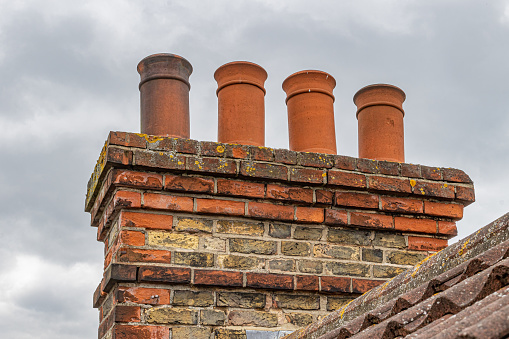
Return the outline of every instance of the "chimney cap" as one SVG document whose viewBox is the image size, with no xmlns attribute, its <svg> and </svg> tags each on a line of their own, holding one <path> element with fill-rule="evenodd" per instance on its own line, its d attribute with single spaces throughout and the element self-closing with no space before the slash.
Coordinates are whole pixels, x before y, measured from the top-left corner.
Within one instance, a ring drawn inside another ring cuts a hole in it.
<svg viewBox="0 0 509 339">
<path fill-rule="evenodd" d="M 353 102 L 355 103 L 357 99 L 358 96 L 367 91 L 374 89 L 392 89 L 398 92 L 402 95 L 402 102 L 404 102 L 406 98 L 406 95 L 404 91 L 400 88 L 396 86 L 388 84 L 378 83 L 379 84 L 374 84 L 368 85 L 364 87 L 357 91 L 353 98 Z"/>
<path fill-rule="evenodd" d="M 165 53 L 159 53 L 157 54 L 153 54 L 146 57 L 139 62 L 137 66 L 137 70 L 140 75 L 141 79 L 139 86 L 141 89 L 141 85 L 150 80 L 157 79 L 174 79 L 182 81 L 190 88 L 189 77 L 193 71 L 193 68 L 190 62 L 181 56 L 175 54 Z"/>
</svg>

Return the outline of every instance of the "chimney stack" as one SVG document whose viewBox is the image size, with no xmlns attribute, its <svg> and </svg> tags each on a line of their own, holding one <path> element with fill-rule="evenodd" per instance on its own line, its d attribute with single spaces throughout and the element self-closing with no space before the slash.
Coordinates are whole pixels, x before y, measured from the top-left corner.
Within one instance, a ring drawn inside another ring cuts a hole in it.
<svg viewBox="0 0 509 339">
<path fill-rule="evenodd" d="M 357 108 L 359 157 L 364 158 L 397 162 L 404 162 L 404 129 L 403 122 L 404 112 L 402 105 L 406 97 L 404 92 L 399 88 L 395 86 L 384 84 L 375 84 L 364 87 L 355 94 L 353 99 Z"/>
<path fill-rule="evenodd" d="M 150 135 L 169 136 L 173 137 L 186 138 L 190 138 L 189 101 L 189 91 L 190 89 L 189 78 L 192 72 L 192 65 L 185 59 L 177 55 L 167 53 L 150 55 L 139 62 L 137 69 L 141 77 L 139 86 L 141 98 L 141 132 Z"/>
<path fill-rule="evenodd" d="M 289 144 L 291 150 L 303 152 L 310 152 L 336 154 L 336 145 L 333 104 L 334 102 L 333 90 L 336 84 L 335 79 L 327 73 L 315 70 L 305 70 L 293 74 L 286 78 L 282 86 L 287 95 L 286 101 L 288 112 Z"/>
</svg>

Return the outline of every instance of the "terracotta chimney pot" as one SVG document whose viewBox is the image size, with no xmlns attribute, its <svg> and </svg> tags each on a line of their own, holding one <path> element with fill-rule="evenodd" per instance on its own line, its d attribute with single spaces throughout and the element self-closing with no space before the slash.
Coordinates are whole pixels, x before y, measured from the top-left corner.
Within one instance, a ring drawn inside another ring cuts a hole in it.
<svg viewBox="0 0 509 339">
<path fill-rule="evenodd" d="M 357 108 L 359 157 L 364 158 L 400 162 L 405 162 L 404 151 L 404 127 L 403 123 L 404 111 L 402 105 L 406 97 L 405 93 L 398 87 L 386 84 L 375 84 L 364 87 L 355 94 L 353 99 Z"/>
<path fill-rule="evenodd" d="M 265 94 L 264 83 L 267 78 L 267 72 L 260 66 L 253 63 L 242 61 L 236 61 L 224 65 L 218 68 L 214 74 L 214 77 L 217 82 L 218 86 L 216 93 L 218 97 L 218 141 L 224 143 L 230 143 L 260 146 L 264 146 L 265 142 L 265 111 L 264 98 Z"/>
<path fill-rule="evenodd" d="M 190 89 L 189 78 L 192 72 L 192 66 L 185 58 L 172 54 L 155 54 L 147 57 L 140 61 L 137 67 L 138 72 L 141 76 L 141 80 L 139 86 L 141 98 L 141 132 L 152 135 L 168 136 L 184 138 L 190 138 L 189 99 L 189 91 Z"/>
<path fill-rule="evenodd" d="M 295 151 L 337 154 L 336 145 L 333 102 L 334 102 L 333 90 L 336 84 L 335 79 L 327 73 L 315 70 L 308 70 L 295 73 L 286 78 L 282 85 L 283 89 L 287 95 L 286 101 L 288 113 L 288 117 L 289 139 L 290 149 Z"/>
</svg>

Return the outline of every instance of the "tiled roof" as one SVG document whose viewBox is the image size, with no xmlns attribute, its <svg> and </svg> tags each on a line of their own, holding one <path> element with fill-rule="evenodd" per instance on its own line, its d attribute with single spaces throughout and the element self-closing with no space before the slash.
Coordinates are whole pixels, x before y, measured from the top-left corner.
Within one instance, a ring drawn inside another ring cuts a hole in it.
<svg viewBox="0 0 509 339">
<path fill-rule="evenodd" d="M 319 321 L 289 335 L 286 339 L 382 338 L 509 338 L 509 213 L 502 217 L 461 241 L 448 247 L 384 284 L 368 292 L 344 307 Z"/>
</svg>

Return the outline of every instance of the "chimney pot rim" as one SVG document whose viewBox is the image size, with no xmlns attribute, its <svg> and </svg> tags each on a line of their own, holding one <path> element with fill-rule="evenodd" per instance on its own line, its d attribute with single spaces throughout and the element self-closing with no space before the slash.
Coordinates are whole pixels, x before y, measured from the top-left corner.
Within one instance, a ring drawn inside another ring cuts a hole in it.
<svg viewBox="0 0 509 339">
<path fill-rule="evenodd" d="M 246 61 L 234 61 L 221 65 L 214 73 L 214 78 L 217 82 L 217 74 L 222 71 L 226 68 L 232 66 L 251 66 L 255 68 L 264 73 L 264 77 L 263 81 L 267 80 L 268 75 L 267 71 L 261 66 L 258 64 L 252 62 Z"/>
<path fill-rule="evenodd" d="M 319 75 L 325 75 L 328 80 L 329 77 L 333 81 L 333 85 L 332 88 L 335 88 L 336 84 L 336 81 L 334 77 L 330 74 L 324 71 L 318 70 L 304 70 L 293 73 L 289 76 L 283 81 L 282 86 L 283 90 L 286 92 L 285 88 L 285 84 L 287 84 L 289 80 L 299 75 L 304 74 L 310 74 L 308 73 Z"/>
<path fill-rule="evenodd" d="M 398 92 L 402 95 L 403 99 L 402 101 L 403 103 L 406 99 L 406 95 L 404 91 L 400 88 L 394 85 L 381 83 L 376 83 L 378 84 L 373 84 L 365 86 L 357 91 L 353 97 L 353 102 L 356 103 L 356 100 L 358 96 L 367 91 L 372 89 L 385 88 L 392 89 Z"/>
<path fill-rule="evenodd" d="M 193 68 L 191 64 L 188 60 L 181 56 L 176 54 L 168 53 L 156 53 L 145 57 L 138 63 L 137 68 L 138 73 L 141 75 L 143 71 L 142 66 L 146 64 L 150 59 L 151 63 L 152 63 L 160 61 L 173 60 L 181 60 L 182 63 L 189 73 L 189 75 L 193 73 Z"/>
</svg>

